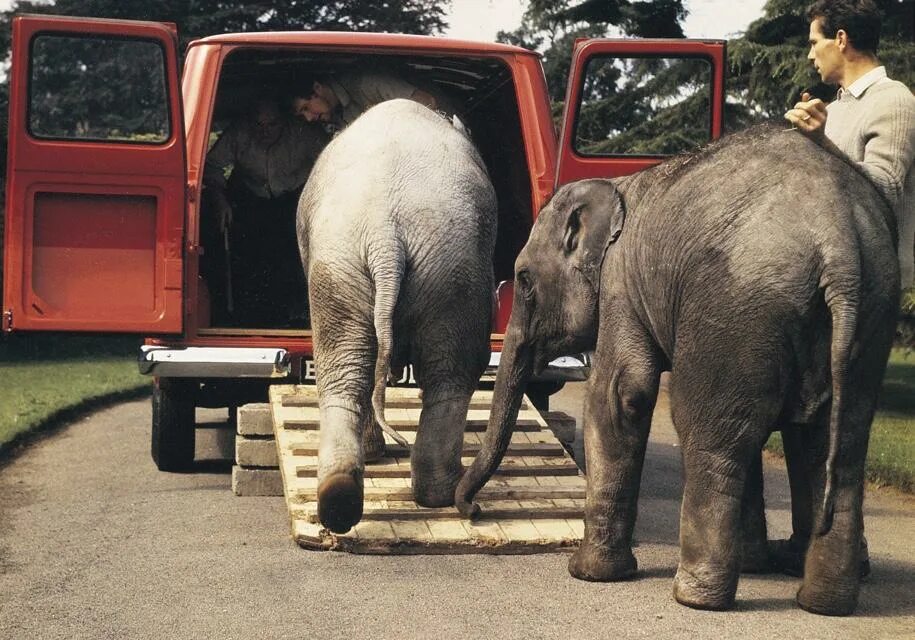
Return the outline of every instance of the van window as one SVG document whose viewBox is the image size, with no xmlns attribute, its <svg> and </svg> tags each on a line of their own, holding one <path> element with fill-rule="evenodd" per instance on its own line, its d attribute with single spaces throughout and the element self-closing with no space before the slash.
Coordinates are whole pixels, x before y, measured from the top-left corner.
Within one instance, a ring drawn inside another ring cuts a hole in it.
<svg viewBox="0 0 915 640">
<path fill-rule="evenodd" d="M 28 126 L 31 135 L 40 138 L 155 144 L 164 143 L 171 137 L 166 89 L 165 55 L 157 42 L 71 35 L 47 35 L 34 37 L 31 47 Z"/>
<path fill-rule="evenodd" d="M 671 155 L 693 150 L 711 139 L 711 115 L 712 65 L 704 58 L 634 57 L 596 56 L 588 60 L 585 68 L 581 98 L 575 123 L 574 146 L 576 152 L 583 156 L 652 155 Z"/>
</svg>

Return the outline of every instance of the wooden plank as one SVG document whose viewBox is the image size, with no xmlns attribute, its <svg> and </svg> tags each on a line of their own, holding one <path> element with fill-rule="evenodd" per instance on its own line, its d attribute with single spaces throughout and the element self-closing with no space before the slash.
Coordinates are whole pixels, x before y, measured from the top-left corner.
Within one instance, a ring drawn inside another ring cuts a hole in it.
<svg viewBox="0 0 915 640">
<path fill-rule="evenodd" d="M 320 421 L 316 418 L 306 420 L 287 420 L 282 424 L 285 429 L 292 430 L 317 431 L 320 427 Z M 387 420 L 389 426 L 399 431 L 414 432 L 418 429 L 418 422 L 411 418 L 396 418 Z M 515 432 L 541 432 L 542 426 L 534 419 L 519 419 L 514 429 Z M 488 424 L 486 420 L 467 420 L 464 431 L 479 433 L 485 432 Z"/>
<path fill-rule="evenodd" d="M 480 500 L 506 499 L 515 500 L 522 500 L 534 498 L 584 498 L 586 489 L 559 486 L 551 487 L 492 487 L 488 485 L 477 495 Z M 413 500 L 412 490 L 404 487 L 399 488 L 393 487 L 389 489 L 365 486 L 364 498 L 368 500 Z M 294 486 L 295 496 L 298 501 L 316 501 L 316 492 L 307 487 Z M 296 484 L 307 481 L 311 479 L 299 479 Z M 291 484 L 286 480 L 287 487 Z"/>
<path fill-rule="evenodd" d="M 505 456 L 532 456 L 545 458 L 544 464 L 554 464 L 549 460 L 554 459 L 561 460 L 567 456 L 565 449 L 557 443 L 523 443 L 519 444 L 510 444 L 506 452 Z M 317 456 L 318 448 L 316 438 L 312 446 L 294 446 L 290 452 L 295 456 Z M 386 456 L 398 458 L 404 458 L 409 456 L 409 450 L 399 445 L 387 444 L 386 449 Z M 476 455 L 480 449 L 480 444 L 468 444 L 466 437 L 462 453 L 466 455 Z M 563 461 L 556 464 L 567 464 Z M 477 434 L 465 434 L 469 436 Z"/>
<path fill-rule="evenodd" d="M 548 474 L 555 476 L 573 476 L 578 477 L 578 468 L 573 463 L 564 467 L 546 465 L 542 466 L 516 466 L 508 465 L 504 464 L 497 469 L 493 477 L 530 477 Z M 410 467 L 401 467 L 396 465 L 373 463 L 366 465 L 364 478 L 411 478 L 411 472 Z M 298 478 L 305 478 L 316 477 L 317 467 L 312 463 L 297 467 L 296 474 Z"/>
</svg>

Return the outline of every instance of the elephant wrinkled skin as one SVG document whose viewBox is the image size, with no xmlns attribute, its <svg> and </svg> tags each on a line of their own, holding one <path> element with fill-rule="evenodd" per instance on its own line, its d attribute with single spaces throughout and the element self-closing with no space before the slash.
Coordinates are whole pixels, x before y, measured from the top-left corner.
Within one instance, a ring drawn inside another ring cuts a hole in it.
<svg viewBox="0 0 915 640">
<path fill-rule="evenodd" d="M 318 516 L 327 529 L 344 533 L 361 519 L 363 504 L 364 444 L 384 447 L 375 422 L 386 428 L 383 404 L 388 373 L 410 363 L 423 394 L 421 418 L 410 458 L 413 494 L 418 504 L 431 507 L 451 505 L 462 469 L 460 458 L 469 400 L 488 361 L 493 284 L 492 258 L 496 231 L 496 198 L 485 167 L 465 131 L 423 106 L 408 100 L 394 100 L 374 106 L 336 137 L 322 153 L 302 193 L 298 213 L 299 244 L 308 281 L 321 422 L 318 469 Z"/>
<path fill-rule="evenodd" d="M 541 212 L 515 267 L 515 295 L 484 446 L 457 488 L 456 505 L 471 517 L 479 509 L 470 501 L 501 461 L 527 380 L 553 357 L 589 347 L 598 335 L 583 417 L 588 484 L 583 542 L 568 564 L 573 576 L 587 580 L 618 580 L 633 576 L 637 566 L 631 547 L 643 460 L 661 372 L 669 369 L 672 416 L 681 444 L 684 463 L 684 490 L 680 529 L 680 560 L 673 591 L 678 602 L 698 608 L 723 609 L 733 606 L 741 558 L 741 503 L 761 505 L 758 459 L 761 447 L 774 429 L 801 430 L 808 473 L 813 527 L 797 602 L 808 611 L 838 615 L 852 613 L 857 603 L 862 531 L 863 471 L 869 431 L 893 335 L 898 304 L 899 274 L 895 253 L 895 221 L 889 205 L 850 163 L 797 134 L 762 126 L 724 139 L 691 156 L 678 157 L 649 170 L 618 180 L 586 180 L 561 187 Z"/>
</svg>

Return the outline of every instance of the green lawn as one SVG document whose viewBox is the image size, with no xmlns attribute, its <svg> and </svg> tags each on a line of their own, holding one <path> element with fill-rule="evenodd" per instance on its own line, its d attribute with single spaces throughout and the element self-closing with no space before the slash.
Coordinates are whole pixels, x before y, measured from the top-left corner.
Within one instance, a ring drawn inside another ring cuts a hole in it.
<svg viewBox="0 0 915 640">
<path fill-rule="evenodd" d="M 72 410 L 105 396 L 133 392 L 150 386 L 151 378 L 139 375 L 136 362 L 137 339 L 76 338 L 48 336 L 23 338 L 17 337 L 0 343 L 0 450 L 22 435 L 44 426 Z"/>
<path fill-rule="evenodd" d="M 868 480 L 880 485 L 892 485 L 906 492 L 915 493 L 915 352 L 895 349 L 892 353 L 886 374 L 878 411 L 873 424 L 870 437 L 866 471 Z M 775 433 L 766 447 L 780 456 L 783 452 L 780 435 Z"/>
</svg>

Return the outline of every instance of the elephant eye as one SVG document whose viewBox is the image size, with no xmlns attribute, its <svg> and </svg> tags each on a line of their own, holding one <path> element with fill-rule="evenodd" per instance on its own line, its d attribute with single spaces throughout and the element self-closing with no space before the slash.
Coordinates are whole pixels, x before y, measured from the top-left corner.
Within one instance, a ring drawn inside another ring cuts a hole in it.
<svg viewBox="0 0 915 640">
<path fill-rule="evenodd" d="M 516 275 L 516 281 L 520 292 L 527 300 L 533 295 L 533 288 L 531 278 L 529 272 L 526 270 L 521 270 Z"/>
</svg>

